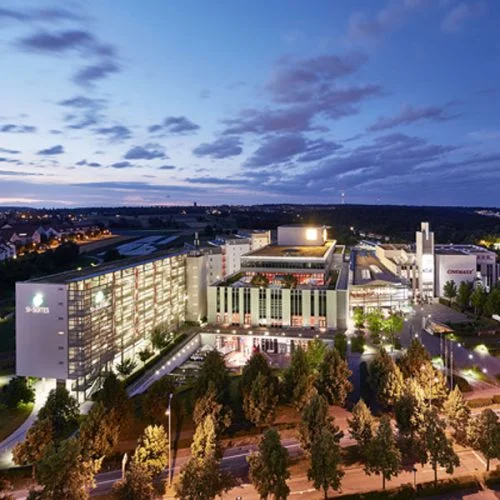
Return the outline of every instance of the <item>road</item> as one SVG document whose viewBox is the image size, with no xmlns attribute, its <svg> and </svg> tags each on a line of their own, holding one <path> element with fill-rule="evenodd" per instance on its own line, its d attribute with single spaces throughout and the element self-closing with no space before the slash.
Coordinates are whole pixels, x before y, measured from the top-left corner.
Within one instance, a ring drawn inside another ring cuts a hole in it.
<svg viewBox="0 0 500 500">
<path fill-rule="evenodd" d="M 12 448 L 19 442 L 23 441 L 28 430 L 37 418 L 39 411 L 43 406 L 51 389 L 55 388 L 55 380 L 46 380 L 42 379 L 35 383 L 35 402 L 33 410 L 30 415 L 22 425 L 0 444 L 0 469 L 10 467 L 12 466 Z"/>
</svg>

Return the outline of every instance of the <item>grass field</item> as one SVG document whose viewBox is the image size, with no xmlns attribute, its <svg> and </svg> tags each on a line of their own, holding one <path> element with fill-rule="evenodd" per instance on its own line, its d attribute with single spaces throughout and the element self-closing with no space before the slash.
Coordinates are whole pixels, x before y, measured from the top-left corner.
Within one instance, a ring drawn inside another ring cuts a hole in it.
<svg viewBox="0 0 500 500">
<path fill-rule="evenodd" d="M 19 408 L 12 409 L 0 407 L 0 442 L 6 438 L 14 431 L 26 420 L 33 410 L 33 404 L 31 403 L 24 405 L 19 405 Z"/>
</svg>

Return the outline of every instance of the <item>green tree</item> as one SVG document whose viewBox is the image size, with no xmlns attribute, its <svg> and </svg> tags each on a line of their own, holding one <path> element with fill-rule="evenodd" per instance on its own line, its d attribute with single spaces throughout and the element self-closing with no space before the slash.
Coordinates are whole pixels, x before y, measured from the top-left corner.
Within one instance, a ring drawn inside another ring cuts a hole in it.
<svg viewBox="0 0 500 500">
<path fill-rule="evenodd" d="M 231 425 L 232 417 L 232 413 L 230 408 L 217 401 L 217 392 L 214 383 L 210 382 L 206 394 L 199 398 L 196 402 L 194 407 L 193 418 L 194 423 L 198 426 L 205 418 L 210 415 L 214 422 L 216 430 L 218 434 L 225 430 Z"/>
<path fill-rule="evenodd" d="M 299 346 L 294 351 L 292 355 L 290 365 L 285 372 L 284 383 L 284 391 L 286 400 L 294 403 L 297 407 L 301 408 L 303 404 L 305 397 L 311 388 L 311 382 L 315 381 L 310 379 L 310 372 L 305 351 Z"/>
<path fill-rule="evenodd" d="M 250 480 L 261 497 L 265 499 L 272 494 L 276 500 L 286 500 L 290 491 L 286 481 L 290 476 L 288 469 L 289 463 L 288 451 L 281 445 L 279 433 L 274 429 L 269 429 L 264 434 L 258 446 L 258 453 L 250 455 L 248 459 L 250 467 Z"/>
<path fill-rule="evenodd" d="M 24 404 L 33 403 L 35 399 L 35 392 L 31 385 L 26 377 L 17 376 L 10 379 L 8 383 L 2 387 L 1 396 L 1 401 L 10 408 L 14 408 L 18 406 L 18 404 Z"/>
<path fill-rule="evenodd" d="M 425 424 L 426 414 L 427 410 L 424 392 L 416 380 L 410 378 L 405 383 L 401 395 L 395 403 L 394 408 L 399 435 L 405 447 L 406 453 L 414 458 L 420 456 L 421 452 L 420 450 L 421 444 L 419 437 L 419 433 Z"/>
<path fill-rule="evenodd" d="M 401 314 L 391 313 L 387 318 L 383 320 L 382 327 L 383 332 L 388 336 L 390 343 L 394 346 L 397 338 L 403 329 L 404 325 L 404 319 Z"/>
<path fill-rule="evenodd" d="M 485 309 L 488 297 L 486 290 L 481 286 L 476 286 L 473 291 L 470 298 L 470 302 L 474 309 L 474 313 L 477 318 L 482 315 Z"/>
<path fill-rule="evenodd" d="M 166 375 L 153 383 L 144 395 L 142 401 L 143 414 L 148 417 L 152 423 L 163 423 L 166 417 L 165 415 L 169 402 L 170 394 L 176 394 L 176 386 L 173 377 Z M 173 410 L 178 410 L 176 400 L 174 397 L 173 402 Z"/>
<path fill-rule="evenodd" d="M 116 365 L 116 369 L 121 376 L 125 377 L 129 375 L 133 372 L 137 365 L 137 364 L 132 358 L 129 358 L 125 359 Z"/>
<path fill-rule="evenodd" d="M 334 419 L 329 416 L 329 409 L 327 401 L 322 395 L 315 394 L 304 407 L 301 414 L 301 421 L 299 425 L 299 437 L 302 449 L 309 453 L 312 443 L 322 428 L 326 428 L 340 438 L 344 435 L 334 424 Z"/>
<path fill-rule="evenodd" d="M 448 390 L 445 378 L 442 372 L 433 367 L 431 362 L 423 364 L 419 372 L 415 376 L 415 378 L 423 390 L 426 398 L 430 403 L 440 408 L 446 399 L 447 398 Z"/>
<path fill-rule="evenodd" d="M 252 384 L 260 373 L 267 377 L 273 375 L 266 356 L 260 352 L 254 352 L 244 366 L 241 375 L 239 384 L 242 395 L 243 395 L 250 390 Z"/>
<path fill-rule="evenodd" d="M 62 439 L 78 424 L 79 409 L 78 402 L 74 397 L 70 395 L 66 388 L 62 386 L 59 386 L 50 391 L 44 406 L 40 410 L 38 416 L 40 420 L 46 419 L 51 422 L 53 430 L 53 437 L 56 442 Z"/>
<path fill-rule="evenodd" d="M 312 444 L 310 454 L 310 467 L 308 471 L 308 479 L 312 481 L 316 489 L 323 489 L 325 500 L 328 498 L 328 489 L 339 490 L 342 478 L 344 473 L 340 466 L 341 462 L 341 457 L 339 441 L 340 437 L 327 428 L 322 428 Z"/>
<path fill-rule="evenodd" d="M 104 379 L 102 388 L 97 395 L 97 401 L 101 401 L 107 410 L 115 410 L 121 429 L 123 428 L 131 417 L 132 413 L 132 406 L 127 394 L 124 382 L 118 379 L 115 373 L 109 372 Z"/>
<path fill-rule="evenodd" d="M 53 426 L 49 419 L 37 419 L 29 429 L 23 442 L 17 443 L 12 450 L 14 463 L 21 466 L 32 465 L 32 472 L 34 478 L 36 469 L 36 464 L 40 461 L 49 445 L 53 442 Z"/>
<path fill-rule="evenodd" d="M 365 321 L 365 314 L 362 307 L 355 307 L 353 310 L 353 318 L 354 324 L 357 329 L 359 329 L 363 328 Z"/>
<path fill-rule="evenodd" d="M 445 468 L 447 474 L 452 474 L 454 470 L 459 464 L 459 459 L 453 448 L 451 439 L 446 436 L 446 426 L 444 422 L 440 417 L 436 409 L 432 409 L 427 412 L 425 426 L 421 435 L 424 451 L 420 460 L 423 465 L 428 462 L 434 471 L 434 484 L 437 485 L 437 472 L 438 466 Z"/>
<path fill-rule="evenodd" d="M 349 393 L 352 389 L 352 385 L 348 379 L 352 373 L 349 369 L 347 362 L 343 359 L 335 348 L 328 350 L 319 369 L 319 373 L 316 385 L 319 393 L 325 396 L 329 404 L 343 406 Z"/>
<path fill-rule="evenodd" d="M 163 426 L 150 425 L 146 427 L 143 434 L 140 439 L 133 456 L 133 461 L 142 464 L 148 471 L 152 477 L 159 475 L 165 468 L 168 462 L 168 440 L 167 435 Z"/>
<path fill-rule="evenodd" d="M 377 354 L 370 366 L 369 375 L 370 384 L 375 392 L 379 404 L 385 408 L 392 407 L 399 397 L 403 386 L 403 379 L 400 370 L 387 352 L 382 348 Z"/>
<path fill-rule="evenodd" d="M 121 480 L 113 485 L 113 496 L 118 500 L 151 500 L 154 496 L 154 491 L 152 478 L 147 469 L 143 464 L 132 461 L 129 470 L 126 472 L 124 480 Z"/>
<path fill-rule="evenodd" d="M 347 340 L 347 336 L 343 333 L 337 333 L 334 338 L 334 347 L 338 352 L 342 358 L 343 359 L 347 359 L 347 347 L 348 345 Z"/>
<path fill-rule="evenodd" d="M 249 390 L 246 391 L 243 398 L 243 407 L 246 418 L 254 424 L 258 426 L 269 425 L 274 421 L 276 408 L 278 402 L 277 381 L 273 375 L 267 376 L 259 373 L 251 385 Z"/>
<path fill-rule="evenodd" d="M 327 349 L 326 344 L 320 338 L 315 338 L 308 343 L 307 348 L 305 352 L 308 365 L 311 373 L 316 373 L 321 365 L 324 359 Z"/>
<path fill-rule="evenodd" d="M 379 335 L 382 330 L 383 326 L 384 315 L 380 309 L 377 309 L 370 312 L 365 315 L 365 321 L 370 332 L 375 335 Z"/>
<path fill-rule="evenodd" d="M 382 482 L 383 488 L 385 491 L 385 482 L 393 477 L 398 475 L 401 468 L 401 454 L 397 446 L 395 438 L 391 426 L 390 419 L 386 414 L 380 419 L 380 423 L 374 437 L 370 442 L 367 451 L 366 457 L 365 472 L 369 475 L 373 473 L 382 476 Z"/>
<path fill-rule="evenodd" d="M 457 303 L 461 309 L 463 311 L 469 307 L 472 293 L 473 289 L 473 283 L 468 281 L 464 281 L 459 284 L 457 295 Z"/>
<path fill-rule="evenodd" d="M 163 349 L 167 346 L 169 342 L 168 330 L 165 324 L 161 324 L 154 327 L 151 332 L 151 344 L 154 349 L 159 350 Z"/>
<path fill-rule="evenodd" d="M 91 460 L 97 463 L 102 458 L 107 456 L 112 452 L 118 441 L 119 435 L 119 421 L 115 409 L 107 410 L 99 400 L 91 409 L 80 426 L 79 438 L 83 457 L 87 460 Z"/>
<path fill-rule="evenodd" d="M 217 457 L 221 454 L 218 448 L 215 426 L 213 419 L 209 414 L 196 428 L 191 447 L 191 456 L 196 459 L 203 460 L 210 457 Z"/>
<path fill-rule="evenodd" d="M 414 377 L 419 375 L 422 367 L 431 362 L 431 358 L 428 352 L 418 339 L 414 338 L 406 351 L 400 359 L 400 363 L 399 365 L 404 378 Z"/>
<path fill-rule="evenodd" d="M 457 295 L 457 288 L 456 284 L 454 280 L 449 280 L 444 284 L 443 288 L 443 292 L 444 296 L 448 299 L 450 304 Z"/>
<path fill-rule="evenodd" d="M 471 412 L 458 386 L 455 386 L 454 390 L 450 392 L 446 401 L 445 401 L 443 409 L 446 416 L 447 424 L 453 428 L 454 432 L 454 437 L 457 442 L 463 445 L 467 442 L 467 430 L 470 422 Z"/>
<path fill-rule="evenodd" d="M 210 382 L 212 382 L 217 392 L 217 400 L 220 402 L 226 401 L 228 397 L 229 379 L 229 372 L 226 366 L 223 356 L 216 350 L 212 350 L 206 355 L 198 375 L 194 388 L 194 395 L 196 400 L 206 394 L 209 388 Z"/>
<path fill-rule="evenodd" d="M 375 420 L 366 404 L 361 398 L 352 409 L 352 419 L 348 419 L 349 431 L 353 439 L 355 439 L 358 445 L 358 448 L 363 456 L 368 446 L 374 435 L 375 427 Z"/>
<path fill-rule="evenodd" d="M 500 458 L 500 423 L 498 417 L 494 411 L 490 409 L 485 409 L 476 417 L 471 420 L 468 430 L 468 439 L 472 448 L 481 451 L 486 460 L 486 470 L 489 471 L 491 459 Z"/>
<path fill-rule="evenodd" d="M 491 316 L 495 314 L 500 314 L 500 287 L 496 286 L 493 290 L 490 291 L 486 300 L 485 309 L 485 314 Z"/>
<path fill-rule="evenodd" d="M 95 472 L 91 463 L 84 460 L 81 454 L 81 446 L 77 438 L 71 438 L 62 441 L 58 447 L 51 445 L 49 446 L 38 464 L 36 471 L 36 481 L 43 488 L 38 494 L 38 498 L 42 500 L 64 499 L 67 500 L 84 500 L 89 498 L 88 489 L 94 486 L 94 476 Z"/>
</svg>

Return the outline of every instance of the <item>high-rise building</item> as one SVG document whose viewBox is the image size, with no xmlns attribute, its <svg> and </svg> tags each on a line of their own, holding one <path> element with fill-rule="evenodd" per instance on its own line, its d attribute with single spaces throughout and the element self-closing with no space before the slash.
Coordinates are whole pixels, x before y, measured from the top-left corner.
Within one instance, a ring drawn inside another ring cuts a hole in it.
<svg viewBox="0 0 500 500">
<path fill-rule="evenodd" d="M 418 268 L 418 287 L 419 295 L 422 300 L 428 300 L 434 297 L 435 266 L 434 253 L 434 233 L 430 231 L 430 227 L 428 222 L 421 222 L 421 230 L 416 232 L 416 260 Z"/>
</svg>

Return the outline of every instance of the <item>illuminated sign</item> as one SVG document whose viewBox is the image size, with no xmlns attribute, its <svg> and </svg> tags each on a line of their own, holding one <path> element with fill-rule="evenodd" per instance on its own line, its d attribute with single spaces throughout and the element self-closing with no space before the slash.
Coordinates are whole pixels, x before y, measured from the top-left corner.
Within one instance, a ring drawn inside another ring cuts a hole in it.
<svg viewBox="0 0 500 500">
<path fill-rule="evenodd" d="M 109 306 L 110 302 L 106 297 L 103 291 L 101 290 L 100 290 L 94 295 L 93 300 L 93 306 L 91 307 L 91 311 L 94 312 Z"/>
<path fill-rule="evenodd" d="M 25 310 L 27 313 L 40 314 L 49 314 L 51 310 L 47 307 L 43 307 L 44 301 L 44 297 L 42 293 L 39 292 L 34 295 L 32 299 L 31 306 L 26 306 Z"/>
<path fill-rule="evenodd" d="M 446 273 L 451 274 L 471 274 L 475 271 L 471 270 L 461 270 L 457 269 L 457 270 L 450 269 L 446 271 L 448 272 Z"/>
<path fill-rule="evenodd" d="M 316 241 L 318 237 L 318 233 L 316 228 L 307 228 L 306 231 L 306 240 L 311 241 Z"/>
</svg>

